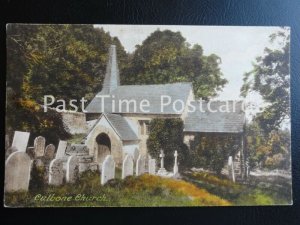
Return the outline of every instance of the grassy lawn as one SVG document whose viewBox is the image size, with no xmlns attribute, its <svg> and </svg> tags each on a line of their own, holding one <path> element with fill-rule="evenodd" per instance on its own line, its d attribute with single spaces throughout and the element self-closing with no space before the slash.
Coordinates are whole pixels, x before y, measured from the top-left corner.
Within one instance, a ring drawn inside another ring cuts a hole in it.
<svg viewBox="0 0 300 225">
<path fill-rule="evenodd" d="M 245 184 L 240 184 L 234 183 L 224 177 L 219 177 L 213 174 L 202 172 L 193 172 L 189 171 L 182 174 L 184 180 L 178 180 L 163 178 L 145 174 L 138 177 L 131 176 L 121 181 L 121 170 L 116 170 L 116 179 L 109 181 L 106 185 L 100 186 L 100 176 L 98 173 L 89 171 L 82 174 L 77 183 L 73 184 L 65 184 L 59 187 L 47 186 L 41 190 L 32 190 L 28 192 L 6 193 L 5 198 L 6 206 L 17 207 L 52 207 L 101 206 L 195 206 L 218 206 L 241 205 L 261 205 L 290 204 L 290 185 L 283 180 L 276 179 L 276 184 L 270 182 L 266 183 L 255 179 L 250 180 Z"/>
<path fill-rule="evenodd" d="M 196 185 L 197 187 L 205 189 L 209 192 L 229 201 L 234 205 L 286 205 L 291 203 L 291 184 L 282 179 L 278 178 L 272 181 L 261 180 L 252 177 L 244 184 L 240 184 L 232 182 L 224 177 L 221 178 L 215 175 L 209 173 L 203 172 L 186 172 L 183 179 Z"/>
<path fill-rule="evenodd" d="M 62 206 L 66 207 L 79 206 L 213 206 L 220 205 L 222 206 L 231 205 L 231 203 L 192 184 L 185 181 L 163 178 L 146 174 L 138 177 L 128 177 L 123 180 L 118 179 L 112 180 L 102 187 L 100 184 L 100 178 L 99 174 L 91 172 L 85 172 L 81 177 L 79 181 L 75 184 L 68 184 L 58 187 L 47 186 L 43 191 L 31 191 L 27 193 L 10 193 L 5 195 L 5 201 L 7 206 L 16 207 L 41 207 Z M 42 195 L 45 198 L 42 201 Z"/>
</svg>

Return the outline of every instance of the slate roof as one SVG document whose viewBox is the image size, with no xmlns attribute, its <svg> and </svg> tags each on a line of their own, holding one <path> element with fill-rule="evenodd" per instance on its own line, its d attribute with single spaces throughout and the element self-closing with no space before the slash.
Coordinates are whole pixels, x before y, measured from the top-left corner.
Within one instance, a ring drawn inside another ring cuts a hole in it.
<svg viewBox="0 0 300 225">
<path fill-rule="evenodd" d="M 88 133 L 89 134 L 97 124 L 104 115 L 105 117 L 109 122 L 123 141 L 139 140 L 137 136 L 132 129 L 128 123 L 122 116 L 115 114 L 106 114 L 104 113 L 95 121 Z"/>
<path fill-rule="evenodd" d="M 165 106 L 163 111 L 161 111 L 161 95 L 170 96 L 172 102 L 176 100 L 181 100 L 186 103 L 189 95 L 192 90 L 192 83 L 172 83 L 170 84 L 146 85 L 122 85 L 111 91 L 110 96 L 104 99 L 104 109 L 102 109 L 102 99 L 96 96 L 106 95 L 102 93 L 104 92 L 99 92 L 86 108 L 85 110 L 89 113 L 129 113 L 145 113 L 140 110 L 140 102 L 144 99 L 148 100 L 150 104 L 149 108 L 144 108 L 150 110 L 145 114 L 181 114 L 182 112 L 178 112 L 174 110 L 172 104 Z M 119 108 L 119 100 L 136 100 L 136 110 L 134 110 L 134 105 L 129 103 L 129 109 L 128 111 L 125 103 L 121 105 L 121 108 Z M 115 111 L 112 111 L 112 99 L 115 103 Z"/>
<path fill-rule="evenodd" d="M 106 116 L 113 126 L 117 131 L 121 137 L 122 140 L 138 140 L 138 138 L 137 136 L 131 128 L 128 123 L 122 116 L 114 114 L 106 114 Z"/>
<path fill-rule="evenodd" d="M 201 132 L 232 133 L 239 133 L 243 132 L 243 128 L 245 120 L 245 113 L 242 109 L 242 101 L 235 102 L 235 113 L 233 110 L 234 105 L 234 101 L 228 101 L 228 105 L 231 112 L 221 112 L 224 108 L 219 108 L 227 103 L 223 101 L 214 101 L 210 103 L 210 108 L 214 111 L 220 109 L 216 112 L 209 112 L 207 102 L 202 102 L 202 108 L 204 112 L 201 112 L 200 108 L 200 103 L 195 104 L 197 111 L 188 113 L 184 121 L 184 132 Z"/>
</svg>

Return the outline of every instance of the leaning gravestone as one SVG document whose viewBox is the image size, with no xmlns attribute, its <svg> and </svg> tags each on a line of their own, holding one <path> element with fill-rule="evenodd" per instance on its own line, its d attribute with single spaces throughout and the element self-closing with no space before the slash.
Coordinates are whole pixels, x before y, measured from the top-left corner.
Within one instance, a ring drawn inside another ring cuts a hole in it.
<svg viewBox="0 0 300 225">
<path fill-rule="evenodd" d="M 64 158 L 66 149 L 68 144 L 67 145 L 67 141 L 59 141 L 59 143 L 56 154 L 55 158 L 57 159 L 62 158 Z"/>
<path fill-rule="evenodd" d="M 44 155 L 46 160 L 50 160 L 54 159 L 55 155 L 55 146 L 52 144 L 50 144 L 46 146 Z"/>
<path fill-rule="evenodd" d="M 156 160 L 151 158 L 150 158 L 148 162 L 148 173 L 154 175 L 156 172 Z"/>
<path fill-rule="evenodd" d="M 71 156 L 69 156 L 67 161 L 66 168 L 66 182 L 69 183 L 73 183 L 77 180 L 79 173 L 79 164 L 77 156 L 73 155 Z"/>
<path fill-rule="evenodd" d="M 19 150 L 15 147 L 10 147 L 6 149 L 5 155 L 5 159 L 6 159 L 14 152 L 15 152 Z"/>
<path fill-rule="evenodd" d="M 29 186 L 30 174 L 31 166 L 31 162 L 30 158 L 26 153 L 17 151 L 17 152 L 12 153 L 7 159 L 5 165 L 5 192 L 19 191 L 23 190 L 27 191 Z"/>
<path fill-rule="evenodd" d="M 115 163 L 112 156 L 111 155 L 107 155 L 105 159 L 102 164 L 101 177 L 101 185 L 105 184 L 108 181 L 112 179 L 114 179 L 115 175 Z"/>
<path fill-rule="evenodd" d="M 123 161 L 122 168 L 122 179 L 123 179 L 128 176 L 132 176 L 133 174 L 133 170 L 134 164 L 133 159 L 131 155 L 126 155 Z"/>
<path fill-rule="evenodd" d="M 35 157 L 39 157 L 44 156 L 45 150 L 45 145 L 46 141 L 44 137 L 40 136 L 39 136 L 35 138 L 34 141 L 34 147 Z"/>
<path fill-rule="evenodd" d="M 49 168 L 49 184 L 57 186 L 62 184 L 63 182 L 64 175 L 63 168 L 63 160 L 59 159 L 55 159 L 51 161 Z"/>
<path fill-rule="evenodd" d="M 18 150 L 18 151 L 22 152 L 26 152 L 28 142 L 30 134 L 31 133 L 25 132 L 15 131 L 13 140 L 12 145 L 12 147 L 16 147 Z"/>
<path fill-rule="evenodd" d="M 139 155 L 139 156 L 136 163 L 136 176 L 143 175 L 141 174 L 145 173 L 145 157 L 141 155 Z"/>
</svg>

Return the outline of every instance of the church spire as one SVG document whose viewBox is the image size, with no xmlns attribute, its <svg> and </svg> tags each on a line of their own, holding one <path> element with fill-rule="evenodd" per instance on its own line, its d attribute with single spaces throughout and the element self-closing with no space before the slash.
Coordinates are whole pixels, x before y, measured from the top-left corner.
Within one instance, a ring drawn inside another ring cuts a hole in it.
<svg viewBox="0 0 300 225">
<path fill-rule="evenodd" d="M 111 45 L 109 49 L 109 56 L 106 71 L 106 73 L 103 85 L 102 92 L 104 94 L 109 94 L 120 85 L 119 71 L 118 68 L 117 60 L 116 47 L 115 45 Z"/>
</svg>

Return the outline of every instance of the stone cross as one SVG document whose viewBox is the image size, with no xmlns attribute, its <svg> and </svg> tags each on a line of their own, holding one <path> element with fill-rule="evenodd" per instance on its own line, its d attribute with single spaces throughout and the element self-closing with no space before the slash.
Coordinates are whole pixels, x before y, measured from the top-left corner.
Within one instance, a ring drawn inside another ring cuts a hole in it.
<svg viewBox="0 0 300 225">
<path fill-rule="evenodd" d="M 159 156 L 161 159 L 161 169 L 165 168 L 164 167 L 164 159 L 165 155 L 162 149 L 161 152 Z"/>
<path fill-rule="evenodd" d="M 173 170 L 174 175 L 178 174 L 178 164 L 177 159 L 178 155 L 177 151 L 175 151 L 174 156 L 175 158 Z"/>
</svg>

